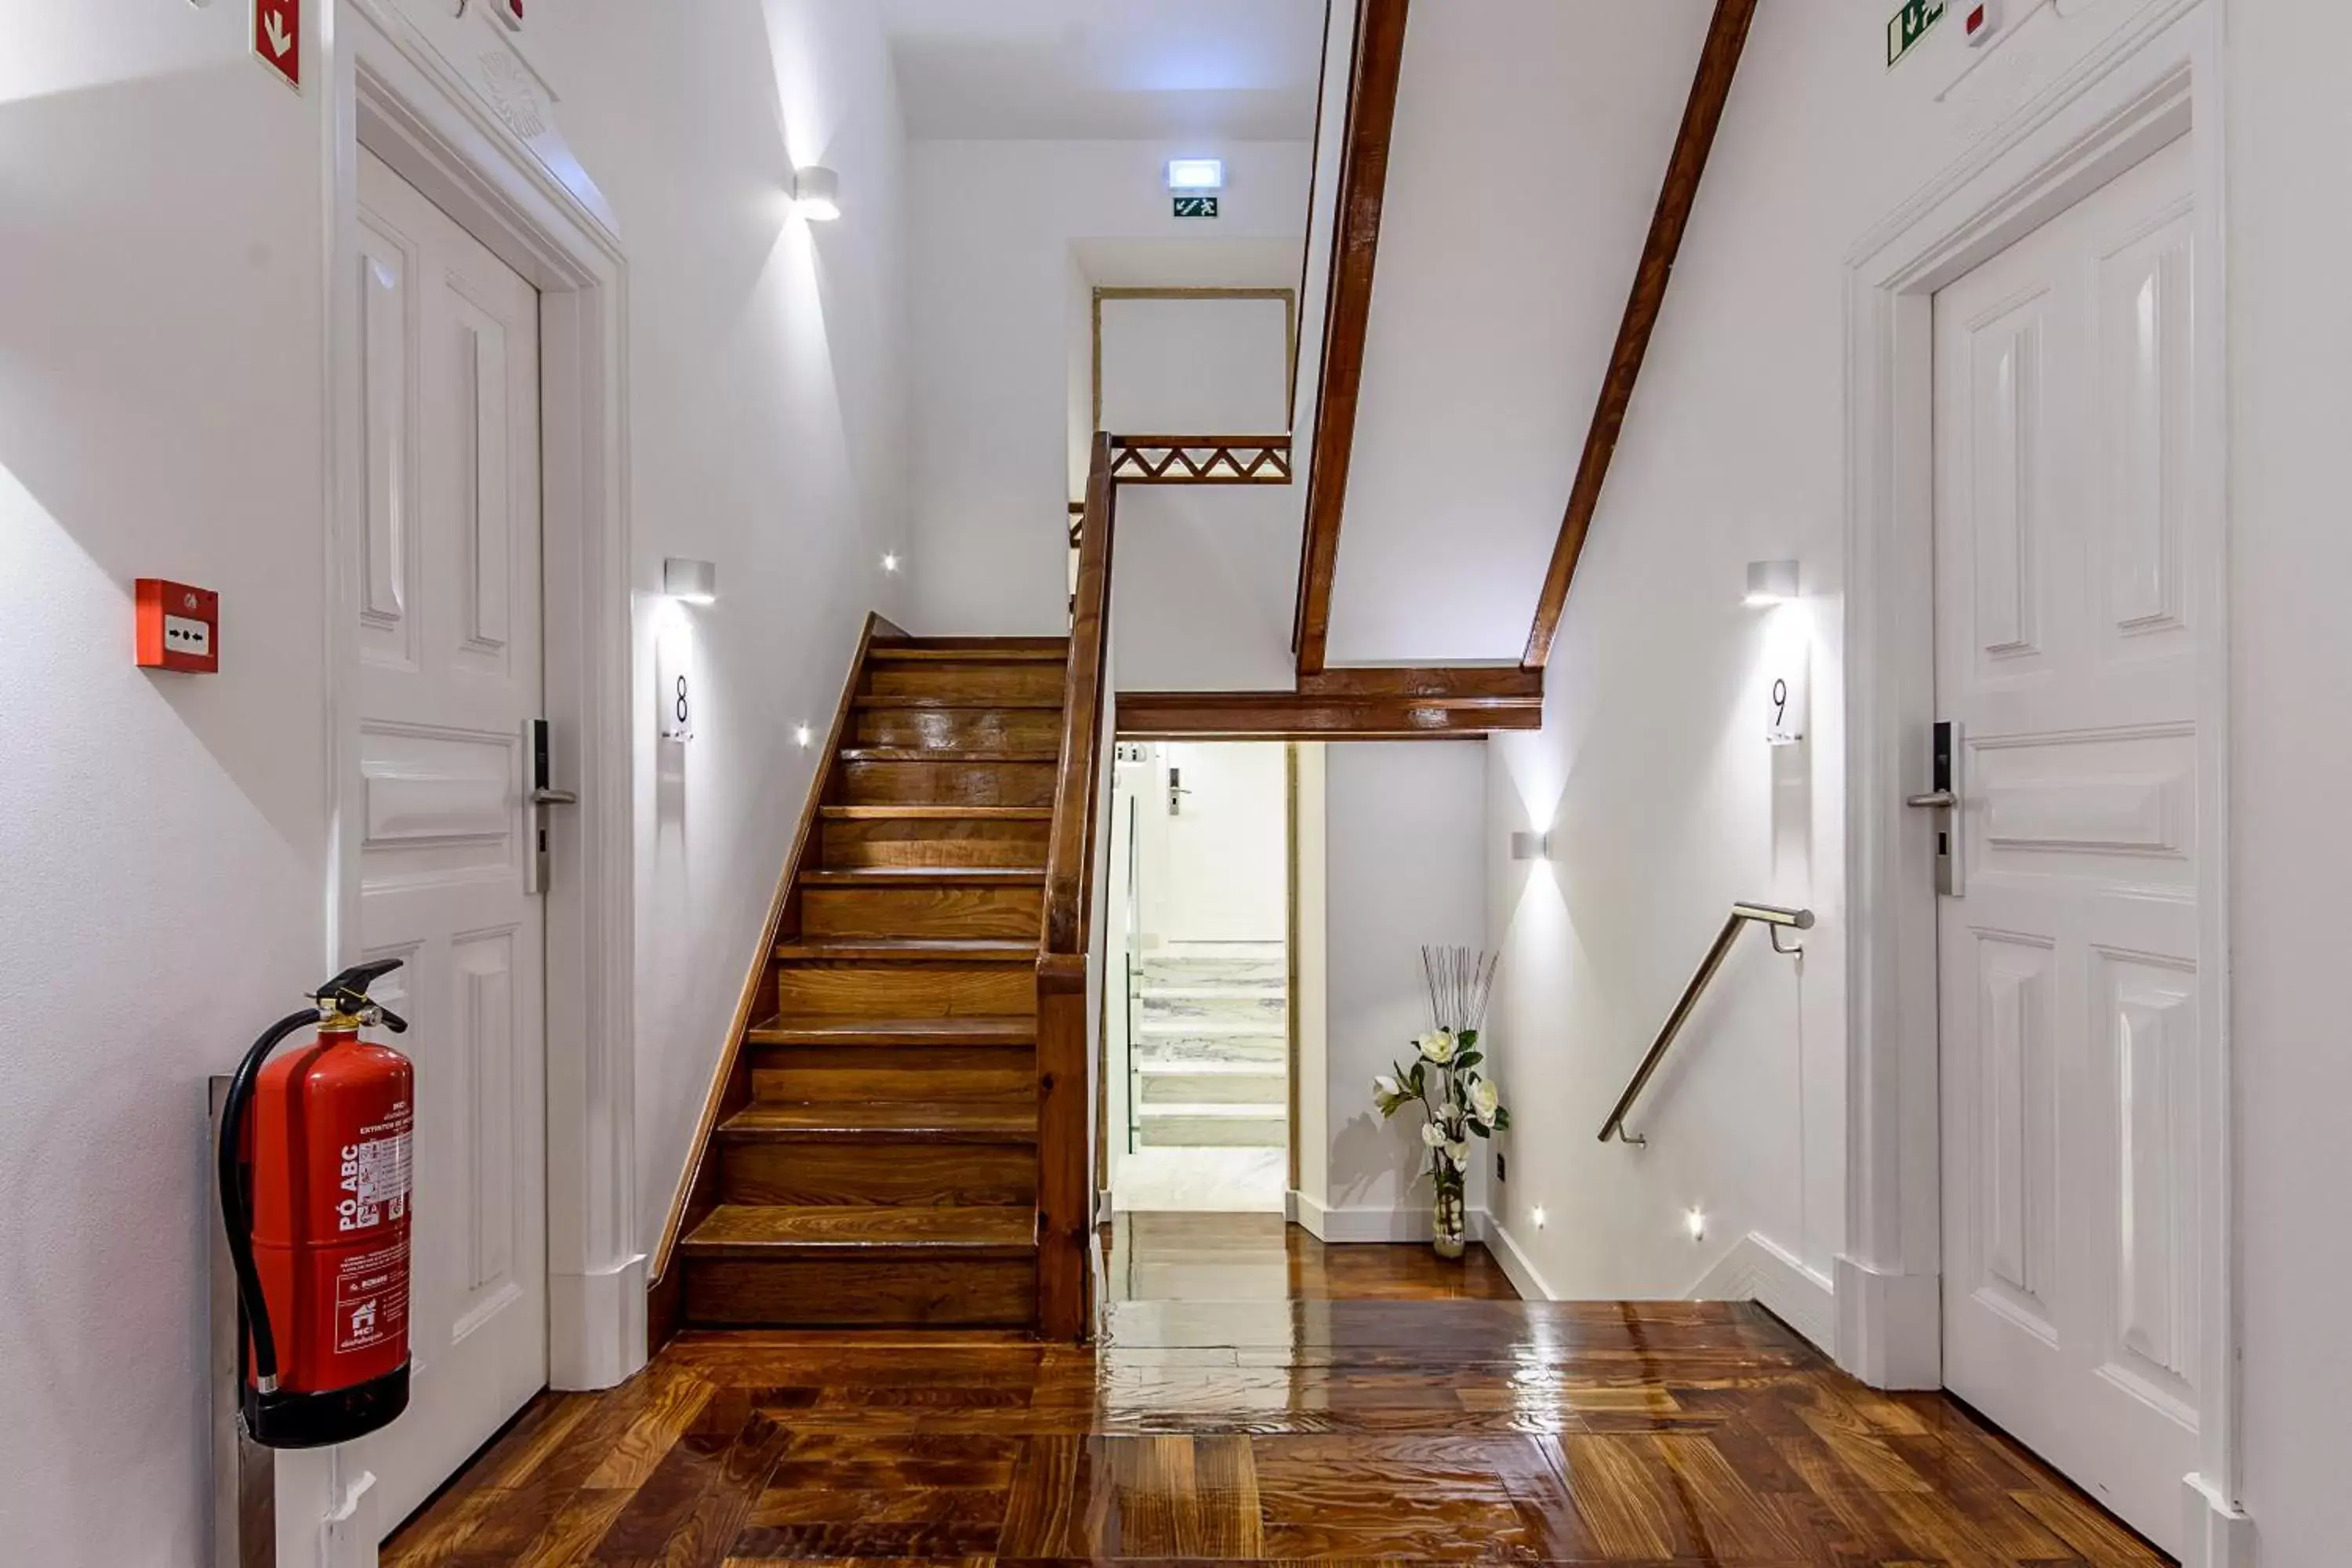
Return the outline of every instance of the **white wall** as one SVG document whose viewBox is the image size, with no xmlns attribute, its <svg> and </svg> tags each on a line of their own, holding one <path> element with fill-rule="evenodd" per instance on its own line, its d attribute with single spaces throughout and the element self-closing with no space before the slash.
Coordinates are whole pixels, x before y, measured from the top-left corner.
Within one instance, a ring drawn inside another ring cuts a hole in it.
<svg viewBox="0 0 2352 1568">
<path fill-rule="evenodd" d="M 686 28 L 643 6 L 596 0 L 549 43 L 550 68 L 563 93 L 564 126 L 615 210 L 631 258 L 633 469 L 641 688 L 652 689 L 656 630 L 683 620 L 699 667 L 697 739 L 683 748 L 656 743 L 649 723 L 638 735 L 637 1208 L 649 1246 L 670 1205 L 819 753 L 796 745 L 795 726 L 826 731 L 866 612 L 898 608 L 881 556 L 906 544 L 905 158 L 887 42 L 870 14 L 812 0 L 721 5 Z M 779 170 L 820 162 L 841 174 L 843 217 L 826 226 L 793 217 L 780 193 Z M 718 604 L 686 610 L 656 594 L 667 555 L 714 560 L 720 574 Z"/>
<path fill-rule="evenodd" d="M 2352 138 L 2352 110 L 2339 66 L 2352 45 L 2352 15 L 2340 8 L 2252 5 L 2231 6 L 2230 164 L 2232 372 L 2233 942 L 2232 1013 L 2241 1111 L 2245 1495 L 2267 1565 L 2336 1562 L 2352 1530 L 2352 1494 L 2341 1484 L 2342 1413 L 2352 1402 L 2352 1355 L 2345 1349 L 2342 1306 L 2352 1291 L 2352 1232 L 2342 1216 L 2352 1165 L 2342 1114 L 2352 1102 L 2352 1055 L 2345 1049 L 2343 889 L 2352 884 L 2352 849 L 2341 825 L 2342 781 L 2352 768 L 2352 694 L 2342 586 L 2352 578 L 2352 538 L 2343 526 L 2343 432 L 2352 426 L 2352 393 L 2341 363 L 2352 318 L 2339 273 L 2352 238 L 2339 152 Z"/>
<path fill-rule="evenodd" d="M 1334 664 L 1518 659 L 1708 20 L 1710 0 L 1651 0 L 1636 5 L 1589 0 L 1452 0 L 1412 9 L 1406 36 L 1348 497 L 1337 561 L 1328 655 Z M 1854 16 L 1860 39 L 1885 17 Z M 1770 183 L 1783 189 L 1800 172 L 1777 170 Z"/>
<path fill-rule="evenodd" d="M 1124 487 L 1119 494 L 1112 626 L 1129 690 L 1288 689 L 1294 670 L 1290 647 L 1305 491 L 1296 486 Z M 1289 310 L 1279 299 L 1107 300 L 1103 306 L 1103 428 L 1138 434 L 1263 434 L 1286 429 Z"/>
<path fill-rule="evenodd" d="M 1410 1111 L 1384 1124 L 1371 1106 L 1371 1079 L 1410 1056 L 1412 1041 L 1431 1027 L 1420 952 L 1423 945 L 1483 945 L 1488 879 L 1482 847 L 1486 763 L 1483 742 L 1338 742 L 1325 747 L 1326 952 L 1323 1214 L 1302 1216 L 1329 1240 L 1426 1239 L 1433 1195 L 1421 1173 L 1426 1155 Z M 1486 1160 L 1475 1163 L 1467 1194 L 1473 1211 L 1486 1205 Z M 1302 1193 L 1313 1196 L 1312 1178 L 1302 1172 Z M 1314 1160 L 1318 1145 L 1306 1145 L 1302 1162 Z"/>
<path fill-rule="evenodd" d="M 918 629 L 936 633 L 1059 635 L 1066 626 L 1066 506 L 1069 499 L 1070 377 L 1092 357 L 1069 341 L 1083 321 L 1073 257 L 1087 241 L 1148 239 L 1203 245 L 1304 237 L 1309 153 L 1306 143 L 919 142 L 911 145 L 914 541 L 909 565 Z M 1162 170 L 1170 156 L 1223 155 L 1228 170 L 1222 218 L 1213 223 L 1174 220 Z"/>
<path fill-rule="evenodd" d="M 1500 871 L 1492 929 L 1507 945 L 1505 1070 L 1522 1106 L 1506 1223 L 1549 1284 L 1566 1294 L 1619 1296 L 1685 1290 L 1752 1230 L 1823 1274 L 1843 1243 L 1843 603 L 1844 254 L 1856 239 L 1985 131 L 2133 13 L 2113 0 L 2075 16 L 2021 5 L 2002 46 L 1973 58 L 1948 26 L 1895 71 L 1885 68 L 1883 18 L 1813 0 L 1759 14 L 1555 649 L 1545 731 L 1495 743 L 1489 853 Z M 1593 1141 L 1610 1106 L 1736 897 L 1811 905 L 1822 918 L 1801 970 L 1770 956 L 1751 932 L 1646 1100 L 1650 1149 L 1639 1155 Z M 1811 640 L 1811 739 L 1802 749 L 1769 752 L 1758 718 L 1770 637 Z M 1739 602 L 1748 561 L 1800 560 L 1806 602 L 1768 624 Z M 1551 828 L 1559 864 L 1528 874 L 1506 858 L 1509 831 Z M 1707 1242 L 1694 1248 L 1682 1220 L 1691 1205 L 1710 1211 Z M 1529 1208 L 1579 1216 L 1534 1231 Z"/>
<path fill-rule="evenodd" d="M 1286 776 L 1283 746 L 1279 743 L 1165 743 L 1146 774 L 1151 784 L 1139 795 L 1139 835 L 1148 857 L 1140 889 L 1142 931 L 1160 942 L 1285 942 L 1288 927 Z M 1168 815 L 1168 781 L 1174 775 L 1185 791 L 1178 815 Z"/>
<path fill-rule="evenodd" d="M 0 1533 L 16 1560 L 64 1566 L 196 1563 L 205 1550 L 205 1084 L 324 974 L 329 835 L 323 623 L 315 603 L 323 582 L 320 100 L 291 94 L 245 57 L 245 12 L 98 0 L 68 12 L 10 0 L 0 14 L 0 722 L 19 742 L 0 750 Z M 222 674 L 149 677 L 131 666 L 131 581 L 142 574 L 188 580 L 223 594 Z"/>
<path fill-rule="evenodd" d="M 0 1532 L 14 1557 L 71 1568 L 203 1561 L 206 1538 L 204 1085 L 331 964 L 322 387 L 326 90 L 290 94 L 246 56 L 246 6 L 0 2 L 0 721 L 26 741 L 0 757 Z M 684 1153 L 679 1106 L 699 1101 L 810 768 L 782 740 L 791 722 L 830 713 L 856 620 L 881 593 L 866 568 L 903 512 L 898 154 L 887 55 L 863 12 L 804 0 L 722 0 L 677 30 L 618 0 L 535 12 L 522 46 L 561 91 L 560 121 L 620 215 L 632 262 L 635 581 L 649 593 L 666 553 L 716 559 L 725 596 L 701 623 L 706 723 L 675 789 L 640 758 L 641 1212 L 659 1214 Z M 130 580 L 171 575 L 223 592 L 222 675 L 150 678 L 130 667 Z M 843 170 L 848 216 L 813 245 L 774 201 L 784 143 Z"/>
</svg>

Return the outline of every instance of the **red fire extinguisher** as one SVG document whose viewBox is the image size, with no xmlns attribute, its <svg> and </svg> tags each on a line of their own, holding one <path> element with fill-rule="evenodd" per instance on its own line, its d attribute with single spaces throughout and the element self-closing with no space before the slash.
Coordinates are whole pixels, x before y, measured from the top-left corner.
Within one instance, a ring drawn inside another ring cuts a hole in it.
<svg viewBox="0 0 2352 1568">
<path fill-rule="evenodd" d="M 362 1029 L 380 1026 L 400 1034 L 408 1025 L 368 996 L 368 988 L 402 962 L 383 959 L 347 969 L 315 993 L 315 1005 L 281 1019 L 256 1041 L 231 1080 L 221 1118 L 216 1153 L 224 1222 L 236 1280 L 241 1328 L 240 1421 L 255 1442 L 278 1448 L 312 1447 L 350 1441 L 387 1426 L 405 1409 L 409 1397 L 410 1167 L 415 1107 L 413 1066 L 399 1051 L 361 1041 Z M 288 1037 L 314 1024 L 318 1034 L 308 1046 L 273 1062 L 268 1057 Z"/>
</svg>

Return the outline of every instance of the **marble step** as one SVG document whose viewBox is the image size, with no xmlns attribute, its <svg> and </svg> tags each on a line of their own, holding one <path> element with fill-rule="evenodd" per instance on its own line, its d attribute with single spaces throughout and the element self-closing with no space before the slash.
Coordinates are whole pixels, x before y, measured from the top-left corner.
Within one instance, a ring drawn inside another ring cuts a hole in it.
<svg viewBox="0 0 2352 1568">
<path fill-rule="evenodd" d="M 1265 958 L 1214 958 L 1151 954 L 1145 957 L 1139 966 L 1147 984 L 1246 987 L 1286 985 L 1288 979 L 1287 957 L 1279 951 Z"/>
<path fill-rule="evenodd" d="M 1137 997 L 1145 1026 L 1187 1020 L 1255 1024 L 1276 1031 L 1286 1032 L 1287 992 L 1281 987 L 1228 990 L 1207 987 L 1145 985 Z"/>
<path fill-rule="evenodd" d="M 1280 1147 L 1287 1142 L 1286 1110 L 1252 1106 L 1191 1103 L 1139 1105 L 1136 1130 L 1137 1142 L 1143 1146 Z"/>
<path fill-rule="evenodd" d="M 1287 1031 L 1278 1020 L 1272 1028 L 1258 1023 L 1226 1024 L 1198 1021 L 1159 1023 L 1146 1021 L 1137 1031 L 1131 1043 L 1137 1062 L 1215 1062 L 1281 1064 L 1286 1061 L 1289 1048 Z"/>
<path fill-rule="evenodd" d="M 1176 1063 L 1148 1061 L 1136 1063 L 1139 1104 L 1210 1104 L 1270 1107 L 1286 1114 L 1288 1097 L 1287 1073 L 1277 1066 L 1270 1072 L 1265 1063 L 1189 1062 Z"/>
</svg>

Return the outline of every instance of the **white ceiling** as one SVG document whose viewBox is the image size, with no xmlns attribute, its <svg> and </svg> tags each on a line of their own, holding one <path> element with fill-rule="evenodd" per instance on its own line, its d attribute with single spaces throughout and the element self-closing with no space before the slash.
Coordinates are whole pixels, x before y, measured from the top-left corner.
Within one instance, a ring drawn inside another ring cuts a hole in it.
<svg viewBox="0 0 2352 1568">
<path fill-rule="evenodd" d="M 1174 136 L 1306 142 L 1312 135 L 1328 0 L 877 0 L 891 36 L 907 132 L 920 139 L 1155 140 Z"/>
</svg>

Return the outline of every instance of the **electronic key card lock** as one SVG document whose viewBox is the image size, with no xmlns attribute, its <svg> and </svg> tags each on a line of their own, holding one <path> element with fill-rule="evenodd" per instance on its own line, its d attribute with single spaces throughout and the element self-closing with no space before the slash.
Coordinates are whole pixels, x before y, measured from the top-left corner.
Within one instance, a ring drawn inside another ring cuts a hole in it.
<svg viewBox="0 0 2352 1568">
<path fill-rule="evenodd" d="M 1963 844 L 1966 803 L 1962 788 L 1961 769 L 1965 745 L 1962 725 L 1953 721 L 1937 721 L 1933 730 L 1934 751 L 1931 791 L 1908 796 L 1906 803 L 1910 808 L 1937 812 L 1935 860 L 1937 893 L 1957 898 L 1964 894 Z"/>
</svg>

